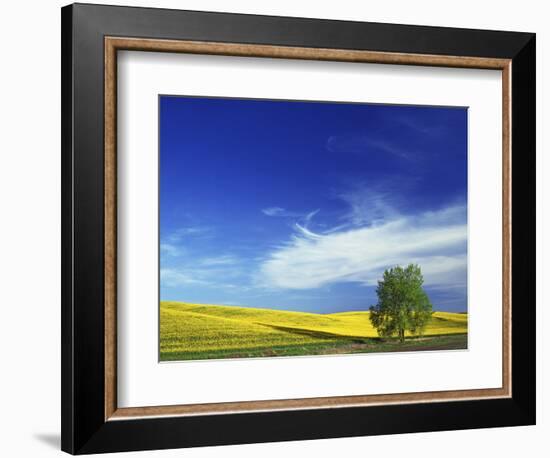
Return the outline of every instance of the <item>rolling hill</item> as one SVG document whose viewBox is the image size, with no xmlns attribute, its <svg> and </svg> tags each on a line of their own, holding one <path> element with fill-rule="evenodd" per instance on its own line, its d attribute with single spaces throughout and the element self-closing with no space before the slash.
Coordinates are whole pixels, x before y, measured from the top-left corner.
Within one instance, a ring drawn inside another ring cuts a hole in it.
<svg viewBox="0 0 550 458">
<path fill-rule="evenodd" d="M 163 301 L 160 306 L 160 361 L 300 355 L 415 350 L 453 349 L 466 348 L 468 314 L 434 312 L 422 338 L 409 336 L 404 345 L 391 341 L 381 341 L 370 322 L 368 311 L 361 311 L 321 314 L 253 308 Z"/>
</svg>

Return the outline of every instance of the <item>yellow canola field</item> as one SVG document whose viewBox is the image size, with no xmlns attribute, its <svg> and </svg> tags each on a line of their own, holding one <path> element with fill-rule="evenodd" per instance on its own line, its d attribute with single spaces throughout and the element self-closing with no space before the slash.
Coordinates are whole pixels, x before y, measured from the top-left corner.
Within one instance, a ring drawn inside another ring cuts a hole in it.
<svg viewBox="0 0 550 458">
<path fill-rule="evenodd" d="M 217 354 L 221 357 L 241 356 L 242 351 L 269 349 L 303 347 L 303 354 L 307 354 L 307 347 L 335 342 L 350 342 L 379 337 L 369 321 L 369 311 L 359 311 L 328 314 L 321 314 L 242 307 L 184 303 L 180 302 L 161 302 L 160 311 L 160 344 L 161 360 L 210 358 Z M 435 336 L 467 333 L 468 314 L 435 312 L 424 333 L 425 336 Z"/>
</svg>

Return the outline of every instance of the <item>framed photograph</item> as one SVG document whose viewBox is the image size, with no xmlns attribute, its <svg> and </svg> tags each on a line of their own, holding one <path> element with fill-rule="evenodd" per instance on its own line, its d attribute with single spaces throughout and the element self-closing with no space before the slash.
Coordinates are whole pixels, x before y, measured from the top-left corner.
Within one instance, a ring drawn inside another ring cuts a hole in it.
<svg viewBox="0 0 550 458">
<path fill-rule="evenodd" d="M 62 8 L 62 449 L 77 454 L 535 424 L 535 34 L 525 33 L 76 4 Z"/>
</svg>

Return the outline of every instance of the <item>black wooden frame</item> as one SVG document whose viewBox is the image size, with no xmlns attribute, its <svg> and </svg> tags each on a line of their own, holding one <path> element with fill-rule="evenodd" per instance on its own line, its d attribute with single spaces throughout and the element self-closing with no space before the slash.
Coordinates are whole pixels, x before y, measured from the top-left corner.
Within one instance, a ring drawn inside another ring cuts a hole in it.
<svg viewBox="0 0 550 458">
<path fill-rule="evenodd" d="M 535 104 L 535 34 L 337 21 L 78 4 L 62 8 L 62 421 L 62 450 L 75 454 L 369 435 L 535 424 L 535 419 Z M 153 38 L 411 53 L 512 59 L 512 398 L 283 411 L 105 421 L 104 412 L 104 119 L 104 36 Z"/>
</svg>

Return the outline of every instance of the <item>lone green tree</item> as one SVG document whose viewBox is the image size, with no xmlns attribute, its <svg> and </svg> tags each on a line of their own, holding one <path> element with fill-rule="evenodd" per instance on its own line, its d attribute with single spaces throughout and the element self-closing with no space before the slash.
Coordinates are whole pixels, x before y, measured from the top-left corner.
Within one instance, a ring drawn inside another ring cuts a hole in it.
<svg viewBox="0 0 550 458">
<path fill-rule="evenodd" d="M 424 281 L 419 265 L 411 264 L 404 268 L 398 266 L 384 271 L 383 278 L 378 284 L 376 291 L 378 298 L 377 304 L 370 307 L 370 321 L 381 337 L 390 337 L 397 334 L 400 342 L 405 342 L 405 332 L 408 331 L 413 334 L 421 334 L 431 317 L 432 311 L 432 305 L 422 286 Z"/>
</svg>

